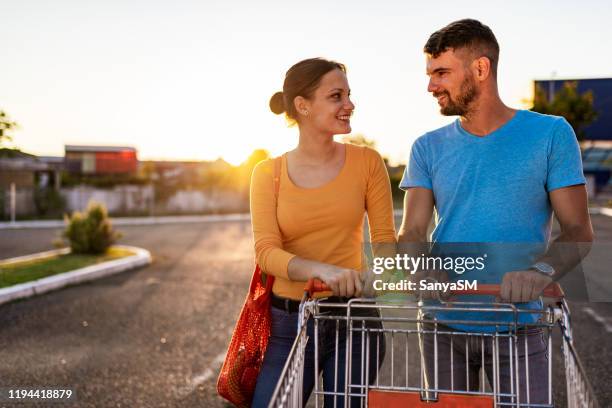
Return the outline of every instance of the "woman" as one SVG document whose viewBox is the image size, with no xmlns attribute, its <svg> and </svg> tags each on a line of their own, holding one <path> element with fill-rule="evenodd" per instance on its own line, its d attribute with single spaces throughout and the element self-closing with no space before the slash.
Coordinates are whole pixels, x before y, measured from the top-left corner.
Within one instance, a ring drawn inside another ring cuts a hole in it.
<svg viewBox="0 0 612 408">
<path fill-rule="evenodd" d="M 275 93 L 270 100 L 270 109 L 277 114 L 285 113 L 287 120 L 299 128 L 299 142 L 296 148 L 282 155 L 278 201 L 275 197 L 273 160 L 262 162 L 254 169 L 251 185 L 251 212 L 257 262 L 267 274 L 275 276 L 271 309 L 272 323 L 271 334 L 254 395 L 253 407 L 267 407 L 296 335 L 298 314 L 297 309 L 307 280 L 318 277 L 333 290 L 336 301 L 360 296 L 364 288 L 362 283 L 363 221 L 367 211 L 371 241 L 395 243 L 395 236 L 390 185 L 384 162 L 376 151 L 368 148 L 334 142 L 333 135 L 351 133 L 350 119 L 355 107 L 352 102 L 344 64 L 317 58 L 302 61 L 290 68 L 286 75 L 282 92 Z M 330 320 L 319 325 L 319 366 L 323 371 L 325 391 L 344 391 L 345 330 L 341 328 L 338 351 L 335 347 L 336 323 Z M 308 399 L 314 384 L 314 335 L 311 321 L 304 376 L 304 404 Z M 353 374 L 356 381 L 361 369 L 361 336 L 355 336 L 353 347 Z M 335 355 L 337 351 L 339 360 L 337 377 L 334 385 Z M 325 397 L 326 406 L 333 405 L 333 396 Z M 384 353 L 384 341 L 380 341 L 378 353 Z M 337 406 L 345 406 L 342 397 L 337 397 Z M 351 405 L 359 405 L 359 398 L 351 398 Z M 378 371 L 370 368 L 371 382 Z"/>
</svg>

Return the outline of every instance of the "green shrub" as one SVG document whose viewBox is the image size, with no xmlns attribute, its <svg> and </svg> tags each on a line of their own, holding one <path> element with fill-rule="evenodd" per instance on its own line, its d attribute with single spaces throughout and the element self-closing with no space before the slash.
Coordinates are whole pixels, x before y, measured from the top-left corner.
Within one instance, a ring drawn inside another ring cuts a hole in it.
<svg viewBox="0 0 612 408">
<path fill-rule="evenodd" d="M 121 235 L 113 229 L 105 207 L 101 204 L 92 201 L 88 205 L 86 213 L 74 212 L 71 217 L 64 217 L 67 225 L 62 235 L 69 240 L 70 246 L 73 253 L 92 254 L 100 254 L 105 252 Z"/>
<path fill-rule="evenodd" d="M 58 216 L 64 213 L 66 205 L 66 200 L 58 191 L 53 188 L 47 187 L 45 188 L 36 188 L 34 191 L 34 201 L 38 215 L 45 216 Z"/>
</svg>

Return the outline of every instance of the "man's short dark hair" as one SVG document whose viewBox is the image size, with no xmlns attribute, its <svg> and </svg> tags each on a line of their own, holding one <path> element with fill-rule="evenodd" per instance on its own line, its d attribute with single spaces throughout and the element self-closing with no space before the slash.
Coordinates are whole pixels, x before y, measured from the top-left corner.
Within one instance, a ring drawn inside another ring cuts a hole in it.
<svg viewBox="0 0 612 408">
<path fill-rule="evenodd" d="M 467 49 L 477 58 L 484 56 L 490 60 L 492 73 L 496 78 L 499 55 L 499 45 L 492 31 L 489 27 L 474 19 L 463 19 L 451 23 L 445 27 L 433 33 L 429 38 L 424 47 L 424 52 L 431 55 L 436 58 L 445 51 L 450 50 Z"/>
</svg>

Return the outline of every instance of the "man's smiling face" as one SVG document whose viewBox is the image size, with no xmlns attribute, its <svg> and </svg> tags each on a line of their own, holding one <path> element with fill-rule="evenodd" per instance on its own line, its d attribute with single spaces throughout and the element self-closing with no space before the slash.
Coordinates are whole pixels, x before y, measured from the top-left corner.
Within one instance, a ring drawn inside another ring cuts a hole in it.
<svg viewBox="0 0 612 408">
<path fill-rule="evenodd" d="M 456 50 L 449 49 L 434 58 L 431 54 L 426 54 L 426 72 L 429 77 L 429 82 L 427 90 L 436 98 L 440 107 L 441 114 L 448 116 L 458 115 L 463 116 L 467 114 L 470 109 L 470 105 L 478 95 L 478 91 L 474 77 L 469 68 L 471 58 L 467 50 Z"/>
</svg>

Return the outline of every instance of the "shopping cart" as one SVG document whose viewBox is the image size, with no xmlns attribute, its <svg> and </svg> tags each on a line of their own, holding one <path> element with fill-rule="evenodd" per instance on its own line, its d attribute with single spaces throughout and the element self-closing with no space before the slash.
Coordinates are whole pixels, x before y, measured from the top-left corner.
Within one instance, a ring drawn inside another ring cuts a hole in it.
<svg viewBox="0 0 612 408">
<path fill-rule="evenodd" d="M 333 399 L 333 406 L 386 407 L 474 408 L 485 407 L 553 407 L 553 331 L 559 328 L 566 381 L 567 406 L 597 408 L 598 404 L 573 343 L 569 310 L 560 288 L 555 283 L 543 292 L 544 297 L 555 300 L 542 310 L 520 310 L 510 303 L 447 302 L 432 306 L 419 302 L 386 302 L 374 299 L 352 299 L 346 303 L 322 303 L 323 299 L 312 299 L 312 293 L 327 289 L 323 283 L 310 281 L 307 285 L 300 310 L 300 324 L 297 336 L 268 407 L 301 407 L 303 400 L 303 380 L 306 345 L 309 340 L 307 329 L 309 320 L 314 320 L 314 342 L 316 355 L 321 324 L 335 325 L 335 341 L 337 345 L 341 329 L 346 331 L 346 350 L 343 363 L 337 351 L 334 356 L 334 378 L 342 373 L 344 384 L 334 383 L 333 389 L 323 389 L 318 364 L 319 359 L 315 357 L 314 406 L 320 407 L 325 397 L 327 403 Z M 546 360 L 545 373 L 533 374 L 537 364 L 528 365 L 535 354 L 526 333 L 541 333 Z M 430 316 L 436 312 L 489 313 L 499 320 L 441 320 Z M 478 290 L 465 290 L 454 294 L 499 295 L 499 285 L 479 285 Z M 448 325 L 467 324 L 484 327 L 482 332 L 463 332 L 450 329 Z M 545 387 L 545 400 L 537 401 L 526 384 L 535 384 Z M 469 368 L 479 364 L 482 368 L 475 379 Z M 337 307 L 338 313 L 320 313 L 323 304 L 326 311 Z M 378 313 L 358 313 L 367 309 Z M 521 319 L 527 313 L 531 319 Z M 465 368 L 465 375 L 458 375 Z"/>
</svg>

